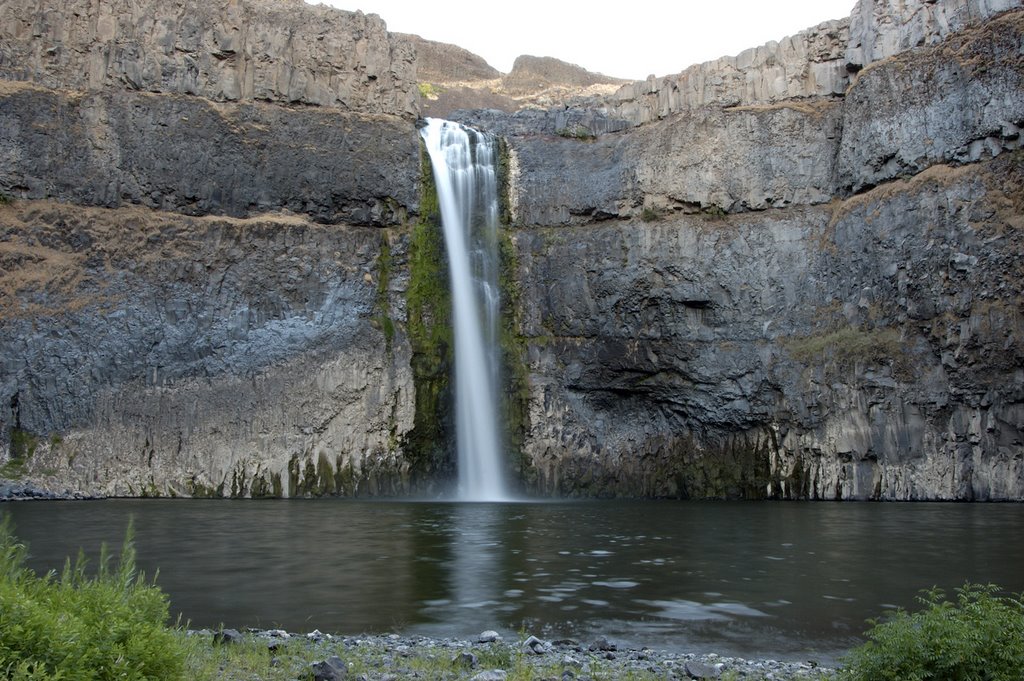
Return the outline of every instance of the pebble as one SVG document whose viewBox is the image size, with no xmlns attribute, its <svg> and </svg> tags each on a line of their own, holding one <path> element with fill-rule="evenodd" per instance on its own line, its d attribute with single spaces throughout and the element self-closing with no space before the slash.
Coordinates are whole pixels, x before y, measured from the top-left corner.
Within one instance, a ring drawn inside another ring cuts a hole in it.
<svg viewBox="0 0 1024 681">
<path fill-rule="evenodd" d="M 243 635 L 237 629 L 224 629 L 215 633 L 213 639 L 215 643 L 224 644 L 238 644 L 244 641 Z"/>
<path fill-rule="evenodd" d="M 532 635 L 526 639 L 522 645 L 522 650 L 530 654 L 537 655 L 542 655 L 550 651 L 551 645 Z"/>
<path fill-rule="evenodd" d="M 452 664 L 456 666 L 460 666 L 468 668 L 476 668 L 478 665 L 478 659 L 476 655 L 470 652 L 464 651 L 452 658 Z"/>
<path fill-rule="evenodd" d="M 684 670 L 690 679 L 716 679 L 721 676 L 721 672 L 717 667 L 713 667 L 691 659 L 684 664 Z"/>
<path fill-rule="evenodd" d="M 507 673 L 503 670 L 488 670 L 473 676 L 471 681 L 507 681 Z"/>
</svg>

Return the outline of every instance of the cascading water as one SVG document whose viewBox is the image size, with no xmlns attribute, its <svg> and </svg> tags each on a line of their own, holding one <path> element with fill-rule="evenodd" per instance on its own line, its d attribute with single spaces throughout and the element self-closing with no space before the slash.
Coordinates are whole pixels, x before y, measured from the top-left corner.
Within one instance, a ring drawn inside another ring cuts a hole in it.
<svg viewBox="0 0 1024 681">
<path fill-rule="evenodd" d="M 498 415 L 499 364 L 497 334 L 499 307 L 497 227 L 499 222 L 495 146 L 493 137 L 448 121 L 427 118 L 421 133 L 431 160 L 438 197 L 449 265 L 454 333 L 456 440 L 458 454 L 459 498 L 468 501 L 500 501 L 508 498 L 502 462 L 502 443 Z"/>
</svg>

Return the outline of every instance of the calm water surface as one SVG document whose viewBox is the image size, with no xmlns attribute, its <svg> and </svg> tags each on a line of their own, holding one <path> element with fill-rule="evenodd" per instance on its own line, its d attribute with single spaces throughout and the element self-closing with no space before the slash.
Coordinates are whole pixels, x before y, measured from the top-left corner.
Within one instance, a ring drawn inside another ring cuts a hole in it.
<svg viewBox="0 0 1024 681">
<path fill-rule="evenodd" d="M 30 502 L 1 504 L 0 511 L 12 513 L 18 535 L 29 542 L 32 568 L 57 569 L 82 546 L 92 555 L 102 542 L 119 545 L 130 517 L 134 517 L 140 565 L 170 594 L 172 608 L 195 626 L 274 627 L 350 634 L 376 632 L 468 637 L 495 628 L 513 639 L 522 628 L 540 636 L 587 639 L 601 633 L 623 645 L 760 657 L 830 661 L 859 641 L 865 620 L 895 606 L 912 606 L 919 589 L 937 584 L 950 590 L 966 581 L 998 583 L 1012 591 L 1024 591 L 1024 505 L 817 503 L 582 502 L 488 504 L 377 502 L 343 500 L 289 501 L 112 500 L 85 502 Z"/>
</svg>

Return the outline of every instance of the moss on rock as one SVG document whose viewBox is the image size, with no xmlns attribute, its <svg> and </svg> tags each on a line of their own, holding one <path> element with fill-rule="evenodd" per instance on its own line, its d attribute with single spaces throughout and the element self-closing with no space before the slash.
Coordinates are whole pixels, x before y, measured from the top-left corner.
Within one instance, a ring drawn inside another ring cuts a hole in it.
<svg viewBox="0 0 1024 681">
<path fill-rule="evenodd" d="M 407 331 L 412 351 L 411 363 L 416 391 L 414 425 L 401 444 L 410 468 L 411 483 L 417 487 L 428 485 L 432 481 L 449 477 L 454 473 L 452 399 L 450 378 L 454 361 L 451 316 L 451 301 L 447 260 L 440 219 L 440 209 L 430 163 L 426 152 L 421 148 L 421 194 L 419 220 L 412 226 L 409 248 L 409 282 L 407 290 Z"/>
</svg>

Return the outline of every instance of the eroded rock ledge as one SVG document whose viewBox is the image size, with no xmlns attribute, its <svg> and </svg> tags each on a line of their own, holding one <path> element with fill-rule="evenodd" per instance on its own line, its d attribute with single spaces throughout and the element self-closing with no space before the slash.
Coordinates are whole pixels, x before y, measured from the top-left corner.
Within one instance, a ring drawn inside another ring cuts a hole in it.
<svg viewBox="0 0 1024 681">
<path fill-rule="evenodd" d="M 353 112 L 391 114 L 411 118 L 416 116 L 415 49 L 407 39 L 388 32 L 380 16 L 341 11 L 296 0 L 234 0 L 149 2 L 68 0 L 56 3 L 4 0 L 0 4 L 0 79 L 34 82 L 49 88 L 94 91 L 104 89 L 145 91 L 201 96 L 216 101 L 265 101 L 334 107 Z"/>
</svg>

